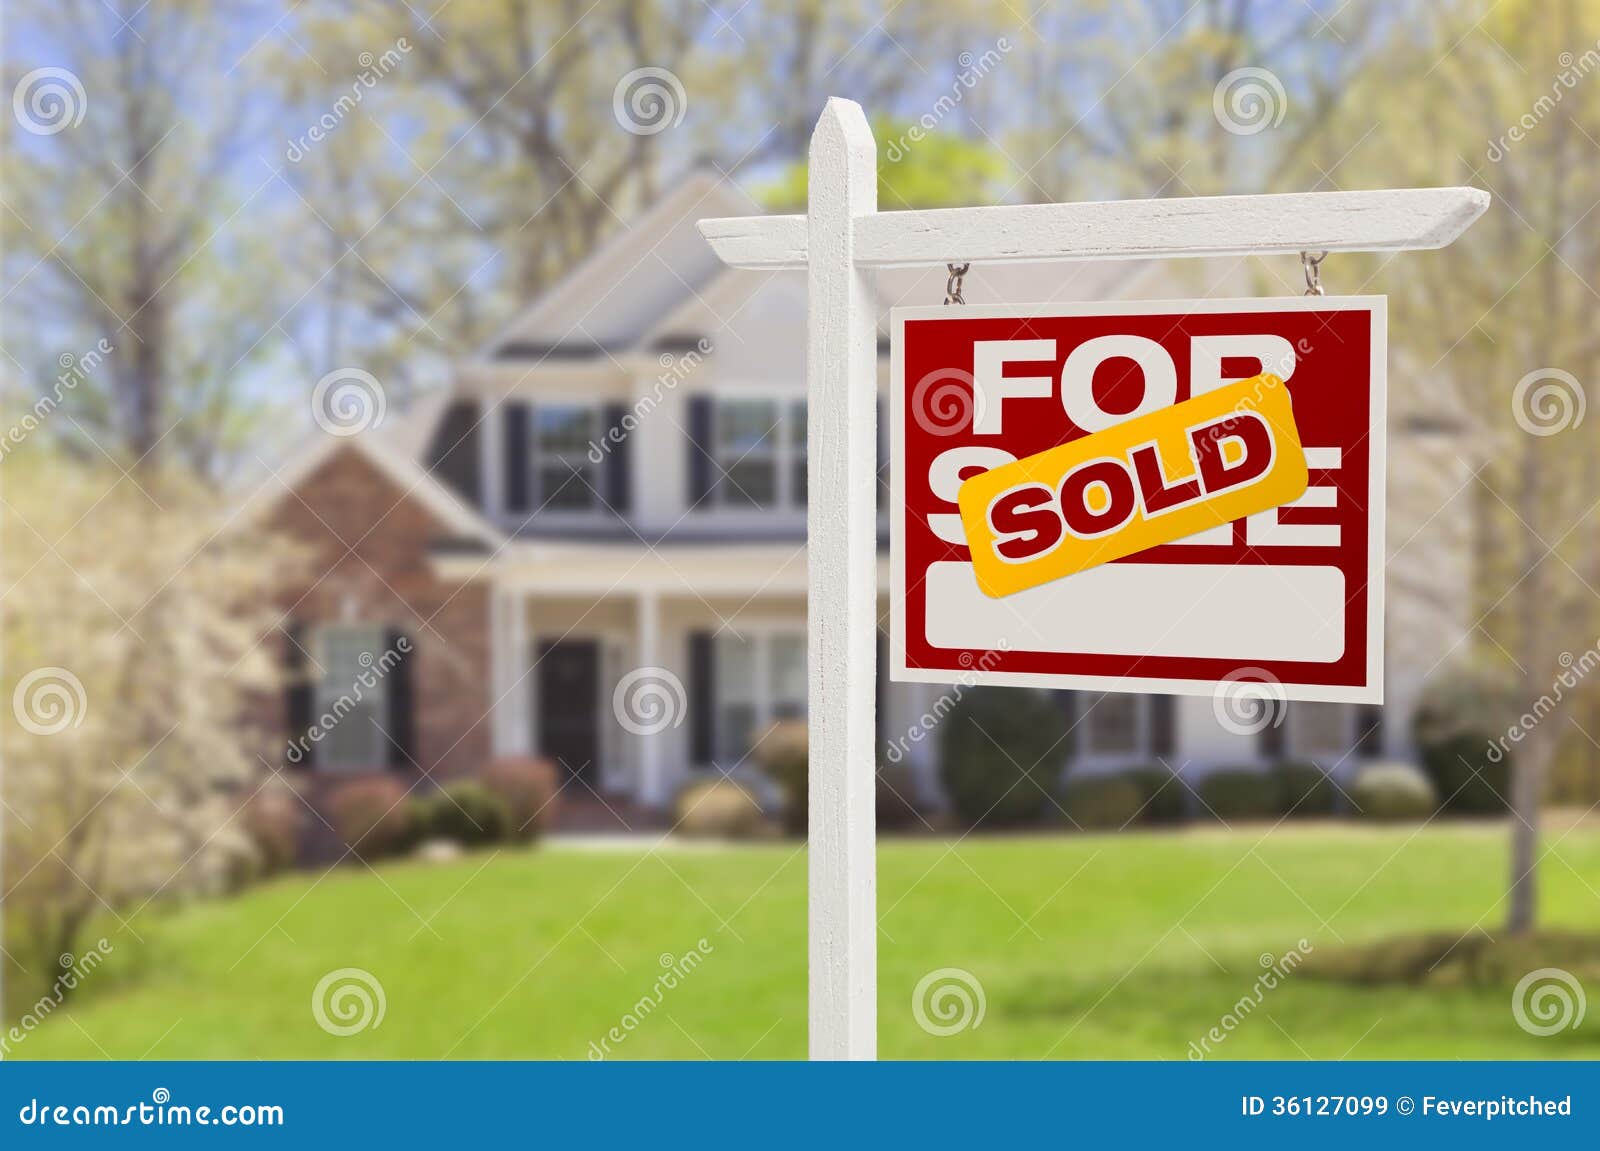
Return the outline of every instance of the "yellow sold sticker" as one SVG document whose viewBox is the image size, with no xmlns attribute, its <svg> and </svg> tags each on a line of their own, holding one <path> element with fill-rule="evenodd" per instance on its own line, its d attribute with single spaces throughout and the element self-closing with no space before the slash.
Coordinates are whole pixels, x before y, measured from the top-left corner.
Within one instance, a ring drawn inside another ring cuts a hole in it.
<svg viewBox="0 0 1600 1151">
<path fill-rule="evenodd" d="M 1307 488 L 1307 469 L 1287 387 L 1278 376 L 1263 373 L 971 477 L 959 489 L 958 505 L 979 588 L 990 597 L 1004 596 L 1299 499 Z"/>
</svg>

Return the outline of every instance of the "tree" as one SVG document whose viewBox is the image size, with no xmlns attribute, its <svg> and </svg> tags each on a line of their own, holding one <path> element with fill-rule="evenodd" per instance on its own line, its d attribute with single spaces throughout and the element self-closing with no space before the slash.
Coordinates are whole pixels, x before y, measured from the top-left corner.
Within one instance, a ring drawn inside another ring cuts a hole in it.
<svg viewBox="0 0 1600 1151">
<path fill-rule="evenodd" d="M 28 34 L 11 40 L 31 55 L 10 61 L 19 100 L 38 100 L 7 139 L 7 306 L 27 308 L 28 323 L 11 326 L 7 341 L 38 378 L 53 378 L 58 354 L 79 355 L 105 338 L 113 349 L 62 405 L 71 419 L 54 421 L 50 430 L 90 458 L 105 453 L 154 473 L 164 455 L 216 476 L 246 447 L 247 414 L 262 407 L 247 391 L 248 368 L 271 346 L 264 340 L 279 316 L 272 252 L 271 197 L 259 198 L 266 172 L 242 190 L 239 170 L 254 120 L 242 74 L 235 83 L 213 61 L 231 60 L 244 50 L 234 21 L 244 6 L 184 0 L 67 1 L 33 5 L 13 18 Z"/>
<path fill-rule="evenodd" d="M 1450 399 L 1466 405 L 1473 425 L 1478 575 L 1477 658 L 1509 666 L 1520 679 L 1523 704 L 1537 718 L 1514 747 L 1510 796 L 1512 845 L 1506 924 L 1509 933 L 1529 932 L 1536 925 L 1540 814 L 1548 772 L 1563 744 L 1576 743 L 1591 759 L 1595 736 L 1575 724 L 1597 687 L 1567 666 L 1595 644 L 1600 573 L 1600 507 L 1592 501 L 1600 483 L 1600 456 L 1583 421 L 1600 370 L 1600 344 L 1592 325 L 1600 242 L 1586 221 L 1600 193 L 1593 148 L 1600 135 L 1600 91 L 1586 75 L 1600 66 L 1600 6 L 1579 0 L 1550 4 L 1508 3 L 1485 12 L 1463 5 L 1438 6 L 1391 44 L 1372 74 L 1350 94 L 1341 131 L 1348 140 L 1376 125 L 1345 166 L 1347 179 L 1402 184 L 1476 183 L 1496 197 L 1489 214 L 1447 251 L 1406 261 L 1404 276 L 1375 273 L 1376 286 L 1390 289 L 1394 340 L 1420 370 L 1422 387 L 1454 381 Z"/>
<path fill-rule="evenodd" d="M 954 207 L 988 202 L 1004 188 L 1011 169 L 1004 155 L 990 145 L 945 132 L 912 135 L 915 125 L 883 118 L 873 128 L 879 151 L 878 180 L 879 204 L 885 210 Z M 775 183 L 759 192 L 760 199 L 773 212 L 805 212 L 807 171 L 804 161 L 790 166 Z"/>
<path fill-rule="evenodd" d="M 292 549 L 239 528 L 220 534 L 217 500 L 200 485 L 168 481 L 159 510 L 115 469 L 67 466 L 49 450 L 30 444 L 7 456 L 0 524 L 6 543 L 0 562 L 7 593 L 0 602 L 0 639 L 7 657 L 0 685 L 10 706 L 0 711 L 7 754 L 2 799 L 5 952 L 35 980 L 55 969 L 56 956 L 76 953 L 83 933 L 97 921 L 129 922 L 156 896 L 218 890 L 248 858 L 248 847 L 233 817 L 258 772 L 260 749 L 249 736 L 254 693 L 274 689 L 278 670 L 262 640 L 274 623 L 271 591 L 297 561 Z"/>
</svg>

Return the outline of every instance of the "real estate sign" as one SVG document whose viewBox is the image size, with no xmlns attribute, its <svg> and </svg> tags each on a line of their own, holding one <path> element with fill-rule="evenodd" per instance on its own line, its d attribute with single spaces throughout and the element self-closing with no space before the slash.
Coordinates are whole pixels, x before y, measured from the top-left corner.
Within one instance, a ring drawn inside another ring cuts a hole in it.
<svg viewBox="0 0 1600 1151">
<path fill-rule="evenodd" d="M 1381 702 L 1386 314 L 1383 297 L 1293 298 L 894 309 L 892 317 L 892 676 L 900 680 L 1208 694 L 1225 679 L 1276 679 L 1284 699 Z"/>
</svg>

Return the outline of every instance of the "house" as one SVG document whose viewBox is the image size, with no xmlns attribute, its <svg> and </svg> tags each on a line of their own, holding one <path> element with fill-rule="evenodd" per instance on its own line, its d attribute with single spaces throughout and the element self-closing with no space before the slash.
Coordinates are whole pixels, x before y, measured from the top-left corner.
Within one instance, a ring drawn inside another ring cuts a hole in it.
<svg viewBox="0 0 1600 1151">
<path fill-rule="evenodd" d="M 267 510 L 272 523 L 314 553 L 315 580 L 286 601 L 283 648 L 294 681 L 276 716 L 291 763 L 321 779 L 392 770 L 439 779 L 470 773 L 494 757 L 543 755 L 559 763 L 569 795 L 594 797 L 619 812 L 661 812 L 685 784 L 718 769 L 744 775 L 752 746 L 769 722 L 806 712 L 805 275 L 725 269 L 694 230 L 698 218 L 748 214 L 755 208 L 729 183 L 700 173 L 685 180 L 570 273 L 457 370 L 453 387 L 412 414 L 351 436 L 325 436 L 283 476 Z M 1364 757 L 1407 752 L 1409 714 L 1421 684 L 1468 631 L 1464 524 L 1468 500 L 1455 498 L 1472 475 L 1450 428 L 1411 418 L 1397 399 L 1391 432 L 1392 481 L 1416 497 L 1392 501 L 1388 707 L 1382 719 L 1374 708 L 1297 703 L 1260 734 L 1239 734 L 1220 723 L 1211 698 L 1114 695 L 1073 701 L 1077 722 L 1066 747 L 1078 771 L 1163 758 L 1186 773 L 1288 757 L 1315 758 L 1343 773 Z M 1121 261 L 1061 266 L 974 268 L 966 280 L 969 299 L 1038 300 L 1254 294 L 1240 261 Z M 937 739 L 924 733 L 949 707 L 948 687 L 882 683 L 878 703 L 881 758 L 909 765 L 921 802 L 940 804 Z M 878 277 L 885 333 L 890 304 L 941 300 L 944 269 L 889 269 Z M 367 672 L 357 723 L 346 716 L 312 742 L 301 738 Z M 888 389 L 888 346 L 883 338 L 880 389 Z"/>
</svg>

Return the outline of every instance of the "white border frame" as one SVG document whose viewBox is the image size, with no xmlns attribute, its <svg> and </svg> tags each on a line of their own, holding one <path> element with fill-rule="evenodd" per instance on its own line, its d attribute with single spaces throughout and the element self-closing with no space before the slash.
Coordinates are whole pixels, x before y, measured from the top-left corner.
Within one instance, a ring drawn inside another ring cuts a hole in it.
<svg viewBox="0 0 1600 1151">
<path fill-rule="evenodd" d="M 1366 684 L 1356 687 L 1282 681 L 1282 698 L 1294 701 L 1375 704 L 1383 703 L 1386 542 L 1387 298 L 1381 295 L 1095 301 L 984 306 L 915 306 L 891 308 L 890 423 L 891 498 L 890 519 L 890 682 L 1008 686 L 1162 694 L 1213 695 L 1218 679 L 1179 679 L 984 671 L 976 667 L 941 669 L 909 668 L 906 662 L 904 412 L 904 326 L 907 320 L 942 319 L 1009 319 L 1162 314 L 1273 313 L 1317 311 L 1365 311 L 1370 315 L 1370 349 L 1367 610 L 1367 651 Z"/>
</svg>

